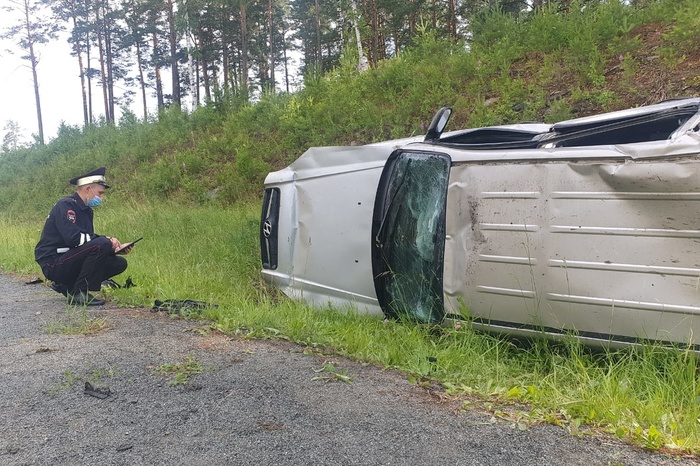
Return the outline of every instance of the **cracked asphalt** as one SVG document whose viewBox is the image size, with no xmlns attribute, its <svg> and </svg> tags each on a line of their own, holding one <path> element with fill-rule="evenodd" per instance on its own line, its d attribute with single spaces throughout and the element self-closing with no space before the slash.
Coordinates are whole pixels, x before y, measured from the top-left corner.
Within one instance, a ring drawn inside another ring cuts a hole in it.
<svg viewBox="0 0 700 466">
<path fill-rule="evenodd" d="M 16 277 L 0 274 L 0 465 L 252 465 L 562 465 L 696 465 L 694 458 L 676 458 L 643 450 L 608 437 L 592 436 L 576 437 L 557 426 L 541 425 L 522 430 L 477 410 L 460 410 L 460 404 L 409 383 L 401 374 L 334 356 L 305 352 L 303 347 L 286 342 L 249 340 L 203 331 L 203 323 L 170 318 L 167 314 L 112 306 L 69 313 L 63 297 L 41 285 L 25 285 Z M 161 367 L 191 361 L 203 370 L 184 384 L 172 385 L 173 379 L 156 371 Z M 51 333 L 58 325 L 85 321 L 101 324 L 102 331 L 91 335 Z M 330 373 L 316 372 L 330 362 L 353 381 L 317 379 Z M 85 394 L 85 381 L 93 387 L 102 398 Z"/>
</svg>

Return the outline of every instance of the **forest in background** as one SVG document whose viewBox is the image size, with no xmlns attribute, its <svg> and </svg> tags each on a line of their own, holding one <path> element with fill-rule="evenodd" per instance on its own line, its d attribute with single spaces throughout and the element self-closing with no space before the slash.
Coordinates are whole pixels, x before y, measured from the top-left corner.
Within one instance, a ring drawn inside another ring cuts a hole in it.
<svg viewBox="0 0 700 466">
<path fill-rule="evenodd" d="M 352 43 L 358 52 L 358 68 L 366 69 L 384 59 L 397 56 L 412 44 L 419 31 L 429 31 L 452 40 L 464 39 L 471 34 L 470 23 L 484 9 L 497 8 L 518 16 L 535 9 L 553 8 L 564 10 L 584 7 L 591 0 L 534 0 L 530 2 L 510 0 L 412 0 L 408 2 L 389 0 L 9 0 L 6 11 L 16 13 L 17 22 L 0 36 L 13 41 L 32 71 L 38 120 L 37 142 L 44 143 L 44 135 L 37 68 L 41 45 L 58 38 L 59 32 L 66 31 L 80 79 L 84 124 L 90 125 L 101 119 L 109 123 L 115 123 L 115 107 L 141 102 L 143 120 L 149 119 L 148 96 L 155 97 L 158 112 L 170 105 L 181 106 L 187 101 L 193 109 L 202 104 L 227 100 L 247 102 L 262 92 L 291 91 L 297 74 L 321 75 L 337 66 L 348 44 Z M 290 55 L 302 55 L 301 67 L 290 67 Z M 115 88 L 127 90 L 120 94 Z"/>
<path fill-rule="evenodd" d="M 417 1 L 409 4 L 377 0 L 350 2 L 321 2 L 327 11 L 306 0 L 298 0 L 277 11 L 278 2 L 197 2 L 197 23 L 182 16 L 195 1 L 179 5 L 175 33 L 196 37 L 191 49 L 174 49 L 175 69 L 194 56 L 196 74 L 174 73 L 184 90 L 200 89 L 203 81 L 210 80 L 209 95 L 200 96 L 197 108 L 189 112 L 176 105 L 174 93 L 155 116 L 139 116 L 127 111 L 119 121 L 87 119 L 85 126 L 61 126 L 57 137 L 46 144 L 4 150 L 0 159 L 0 209 L 24 209 L 30 199 L 52 198 L 65 192 L 65 182 L 77 172 L 105 164 L 124 197 L 150 196 L 185 203 L 234 203 L 257 197 L 266 172 L 285 166 L 310 146 L 359 144 L 423 133 L 437 107 L 449 105 L 455 109 L 450 129 L 525 121 L 552 121 L 653 102 L 673 97 L 700 94 L 700 4 L 693 0 L 639 0 L 632 2 L 613 0 L 550 0 L 522 9 L 507 1 Z M 112 5 L 109 33 L 89 19 L 105 18 L 108 12 L 81 11 L 76 3 L 53 3 L 65 15 L 70 4 L 76 51 L 104 51 L 108 40 L 119 58 L 111 61 L 111 67 L 142 57 L 144 69 L 153 65 L 153 53 L 167 58 L 167 49 L 149 48 L 148 43 L 167 44 L 167 2 L 135 12 L 125 3 Z M 266 86 L 285 46 L 266 38 L 271 23 L 275 36 L 285 23 L 296 31 L 305 60 L 304 89 L 288 94 Z M 160 28 L 146 28 L 151 12 L 161 19 Z M 250 48 L 253 36 L 242 33 L 248 26 L 257 32 L 256 48 Z M 265 22 L 271 12 L 280 14 L 279 21 Z M 197 76 L 200 85 L 192 87 L 186 76 Z M 272 55 L 262 44 L 280 44 Z M 44 211 L 52 200 L 36 206 Z M 255 95 L 240 90 L 257 88 Z M 145 7 L 148 1 L 130 5 Z M 98 78 L 102 86 L 110 80 Z"/>
</svg>

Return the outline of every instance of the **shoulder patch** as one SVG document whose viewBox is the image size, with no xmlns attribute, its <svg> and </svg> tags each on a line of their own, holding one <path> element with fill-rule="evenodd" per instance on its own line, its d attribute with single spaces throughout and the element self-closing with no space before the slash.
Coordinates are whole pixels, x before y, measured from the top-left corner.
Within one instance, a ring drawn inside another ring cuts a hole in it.
<svg viewBox="0 0 700 466">
<path fill-rule="evenodd" d="M 76 215 L 75 211 L 71 210 L 68 210 L 67 213 L 67 220 L 74 224 L 76 223 Z"/>
</svg>

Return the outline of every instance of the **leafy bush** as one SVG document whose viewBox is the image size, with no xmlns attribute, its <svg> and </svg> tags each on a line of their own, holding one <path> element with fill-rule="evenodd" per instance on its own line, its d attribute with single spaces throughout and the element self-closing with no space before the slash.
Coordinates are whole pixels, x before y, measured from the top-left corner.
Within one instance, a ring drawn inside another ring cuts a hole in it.
<svg viewBox="0 0 700 466">
<path fill-rule="evenodd" d="M 679 47 L 685 50 L 697 49 L 700 45 L 700 36 L 697 31 L 700 31 L 700 5 L 697 1 L 683 0 L 678 3 L 676 11 L 674 13 L 674 24 L 671 30 L 664 36 L 671 44 Z"/>
</svg>

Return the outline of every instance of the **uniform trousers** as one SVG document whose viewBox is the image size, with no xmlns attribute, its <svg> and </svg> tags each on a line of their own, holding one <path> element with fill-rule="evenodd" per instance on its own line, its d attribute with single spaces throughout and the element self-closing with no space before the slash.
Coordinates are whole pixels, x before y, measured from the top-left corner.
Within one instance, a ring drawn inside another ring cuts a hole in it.
<svg viewBox="0 0 700 466">
<path fill-rule="evenodd" d="M 80 292 L 99 291 L 103 281 L 121 273 L 128 267 L 126 259 L 113 253 L 111 240 L 106 237 L 97 237 L 83 245 L 58 255 L 53 262 L 42 265 L 42 270 L 45 277 L 57 283 L 64 285 L 71 294 L 76 294 Z"/>
</svg>

